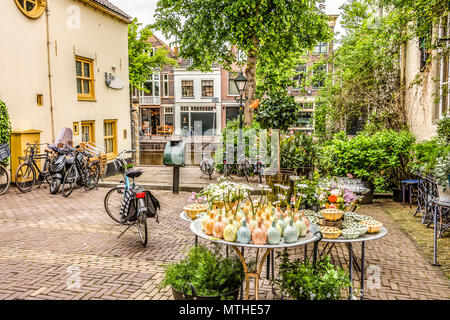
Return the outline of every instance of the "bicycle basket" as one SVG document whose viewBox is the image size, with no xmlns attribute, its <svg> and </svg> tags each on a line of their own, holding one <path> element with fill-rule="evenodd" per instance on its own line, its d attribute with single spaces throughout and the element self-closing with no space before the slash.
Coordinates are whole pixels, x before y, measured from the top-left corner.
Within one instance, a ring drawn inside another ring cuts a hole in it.
<svg viewBox="0 0 450 320">
<path fill-rule="evenodd" d="M 10 157 L 11 154 L 10 153 L 9 145 L 7 144 L 1 144 L 0 147 L 0 161 L 2 161 Z"/>
</svg>

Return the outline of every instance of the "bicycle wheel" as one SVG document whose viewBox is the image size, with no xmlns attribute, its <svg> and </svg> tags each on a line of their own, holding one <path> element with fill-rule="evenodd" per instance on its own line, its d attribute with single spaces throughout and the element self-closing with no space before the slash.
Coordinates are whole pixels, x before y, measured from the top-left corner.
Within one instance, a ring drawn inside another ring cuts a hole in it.
<svg viewBox="0 0 450 320">
<path fill-rule="evenodd" d="M 138 213 L 137 226 L 141 242 L 144 245 L 142 246 L 146 246 L 148 240 L 148 236 L 147 231 L 148 233 L 147 226 L 147 218 L 146 214 L 144 214 Z"/>
<path fill-rule="evenodd" d="M 69 197 L 72 192 L 76 183 L 78 177 L 77 170 L 77 169 L 74 163 L 66 173 L 62 184 L 62 193 L 63 197 Z"/>
<path fill-rule="evenodd" d="M 1 195 L 5 194 L 8 189 L 10 184 L 10 180 L 9 175 L 6 168 L 1 165 L 0 166 L 0 195 Z"/>
<path fill-rule="evenodd" d="M 125 191 L 125 187 L 116 187 L 108 191 L 108 192 L 105 197 L 104 202 L 105 209 L 109 216 L 116 222 L 120 224 L 122 224 L 121 219 L 120 209 L 124 198 Z"/>
<path fill-rule="evenodd" d="M 60 188 L 61 184 L 61 179 L 59 178 L 54 178 L 56 179 L 52 179 L 49 189 L 51 194 L 57 194 Z"/>
<path fill-rule="evenodd" d="M 22 163 L 19 167 L 16 172 L 15 179 L 15 183 L 17 187 L 22 193 L 26 193 L 30 191 L 35 183 L 36 179 L 36 174 L 35 170 L 31 164 L 27 163 Z"/>
<path fill-rule="evenodd" d="M 100 167 L 97 163 L 93 163 L 87 167 L 85 173 L 86 179 L 84 185 L 85 191 L 89 191 L 97 187 L 100 171 Z"/>
<path fill-rule="evenodd" d="M 250 164 L 248 160 L 246 159 L 243 160 L 242 159 L 239 165 L 241 173 L 245 176 L 247 182 L 249 182 L 250 168 Z"/>
</svg>

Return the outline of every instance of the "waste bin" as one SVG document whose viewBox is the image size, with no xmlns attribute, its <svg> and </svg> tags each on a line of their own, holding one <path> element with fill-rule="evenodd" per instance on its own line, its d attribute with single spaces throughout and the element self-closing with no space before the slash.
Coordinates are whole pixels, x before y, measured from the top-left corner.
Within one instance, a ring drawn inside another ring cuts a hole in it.
<svg viewBox="0 0 450 320">
<path fill-rule="evenodd" d="M 173 166 L 173 193 L 178 195 L 179 191 L 179 183 L 180 167 L 184 167 L 186 162 L 186 147 L 185 143 L 181 140 L 175 140 L 175 139 L 166 143 L 163 159 L 163 164 L 167 166 Z"/>
<path fill-rule="evenodd" d="M 184 167 L 186 162 L 186 143 L 181 140 L 170 140 L 172 141 L 167 142 L 165 147 L 163 160 L 163 164 L 167 166 L 173 166 Z"/>
</svg>

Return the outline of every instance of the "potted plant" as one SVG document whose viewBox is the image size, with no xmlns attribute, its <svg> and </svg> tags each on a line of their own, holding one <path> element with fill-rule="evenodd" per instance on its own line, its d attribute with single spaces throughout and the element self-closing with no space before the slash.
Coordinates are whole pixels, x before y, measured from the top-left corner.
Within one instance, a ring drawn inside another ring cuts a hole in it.
<svg viewBox="0 0 450 320">
<path fill-rule="evenodd" d="M 450 202 L 450 152 L 447 155 L 438 159 L 437 160 L 436 166 L 434 170 L 434 177 L 436 181 L 440 201 L 445 202 Z"/>
<path fill-rule="evenodd" d="M 279 270 L 280 279 L 276 280 L 275 284 L 285 296 L 298 300 L 337 300 L 341 299 L 343 294 L 350 284 L 349 274 L 346 270 L 331 263 L 329 256 L 325 256 L 322 260 L 318 261 L 315 267 L 308 262 L 303 263 L 299 258 L 293 261 L 289 261 L 289 253 L 286 251 L 281 254 L 281 262 Z"/>
<path fill-rule="evenodd" d="M 234 255 L 230 258 L 225 258 L 221 256 L 218 246 L 214 250 L 210 250 L 202 246 L 197 246 L 190 249 L 186 258 L 179 262 L 166 265 L 164 278 L 160 285 L 160 290 L 168 286 L 172 288 L 173 296 L 175 300 L 182 300 L 199 299 L 206 300 L 229 299 L 237 299 L 241 285 L 244 279 L 244 273 L 242 265 L 238 257 Z"/>
</svg>

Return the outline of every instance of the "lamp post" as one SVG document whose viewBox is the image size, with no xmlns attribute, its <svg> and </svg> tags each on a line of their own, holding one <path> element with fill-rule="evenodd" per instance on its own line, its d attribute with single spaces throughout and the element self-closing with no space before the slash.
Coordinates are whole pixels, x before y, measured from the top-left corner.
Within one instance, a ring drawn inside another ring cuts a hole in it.
<svg viewBox="0 0 450 320">
<path fill-rule="evenodd" d="M 243 125 L 243 119 L 244 104 L 247 100 L 248 99 L 243 97 L 243 96 L 248 83 L 248 79 L 244 76 L 242 72 L 240 72 L 238 76 L 234 79 L 234 82 L 237 88 L 239 93 L 239 97 L 234 98 L 239 104 L 239 139 L 238 148 L 241 148 L 243 147 L 242 131 Z M 238 156 L 240 154 L 238 149 Z"/>
</svg>

